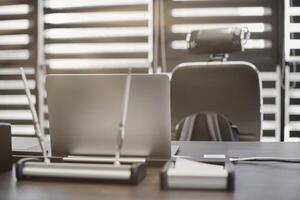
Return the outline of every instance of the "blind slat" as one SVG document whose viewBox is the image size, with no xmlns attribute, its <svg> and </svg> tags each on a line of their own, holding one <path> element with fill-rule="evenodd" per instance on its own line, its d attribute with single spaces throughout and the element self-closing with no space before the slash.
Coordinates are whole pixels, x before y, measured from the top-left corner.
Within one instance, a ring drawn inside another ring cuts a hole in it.
<svg viewBox="0 0 300 200">
<path fill-rule="evenodd" d="M 30 4 L 32 0 L 1 0 L 0 2 L 0 6 L 14 5 L 23 4 Z"/>
<path fill-rule="evenodd" d="M 84 53 L 79 53 L 75 54 L 75 53 L 73 54 L 45 54 L 47 60 L 48 59 L 70 59 L 74 58 L 89 59 L 95 59 L 108 58 L 112 58 L 112 59 L 117 57 L 118 58 L 143 58 L 147 57 L 147 53 L 88 53 L 82 54 Z"/>
<path fill-rule="evenodd" d="M 28 109 L 28 105 L 1 105 L 0 103 L 0 110 L 21 110 Z M 2 120 L 1 121 L 2 123 Z"/>
<path fill-rule="evenodd" d="M 226 0 L 208 0 L 194 1 L 190 1 L 186 0 L 188 1 L 174 1 L 169 3 L 169 4 L 171 7 L 172 8 L 194 8 L 196 7 L 201 8 L 206 7 L 210 8 L 227 7 L 248 7 L 265 6 L 269 6 L 272 4 L 272 0 Z"/>
<path fill-rule="evenodd" d="M 147 5 L 112 5 L 110 6 L 94 6 L 88 7 L 90 6 L 85 7 L 63 8 L 45 8 L 44 11 L 45 14 L 62 13 L 73 13 L 92 12 L 96 12 L 115 11 L 113 12 L 120 11 L 142 11 L 147 10 Z"/>
<path fill-rule="evenodd" d="M 25 19 L 29 19 L 33 17 L 33 15 L 31 13 L 27 14 L 22 14 L 6 15 L 2 15 L 0 12 L 0 20 L 14 20 Z"/>
<path fill-rule="evenodd" d="M 64 28 L 86 28 L 105 27 L 143 27 L 147 26 L 147 21 L 146 21 L 140 20 L 142 21 L 126 21 L 118 22 L 120 21 L 112 22 L 99 22 L 81 23 L 67 23 L 57 24 L 45 23 L 45 29 Z"/>
<path fill-rule="evenodd" d="M 251 33 L 251 39 L 270 39 L 274 37 L 273 34 L 274 33 L 268 32 L 263 32 L 259 33 Z M 186 33 L 171 33 L 173 34 L 168 37 L 169 41 L 178 40 L 178 38 L 183 38 L 183 40 L 186 36 Z"/>
<path fill-rule="evenodd" d="M 221 22 L 225 24 L 226 23 L 253 23 L 257 22 L 262 23 L 268 23 L 272 22 L 273 18 L 270 16 L 234 16 L 230 17 L 224 16 L 219 16 L 217 17 L 187 17 L 175 18 L 177 17 L 172 18 L 172 23 L 175 24 L 204 24 L 209 23 L 207 24 L 215 23 L 219 23 Z"/>
<path fill-rule="evenodd" d="M 0 74 L 0 80 L 17 80 L 21 78 L 22 77 L 18 74 L 12 75 L 14 74 L 8 75 Z M 35 79 L 35 75 L 31 75 L 33 74 L 29 75 L 27 74 L 26 76 L 28 80 L 33 80 Z"/>
<path fill-rule="evenodd" d="M 129 43 L 136 42 L 138 43 L 143 42 L 147 42 L 148 40 L 148 38 L 143 36 L 139 37 L 137 36 L 133 36 L 135 37 L 120 37 L 106 38 L 108 37 L 102 38 L 93 37 L 83 38 L 62 38 L 54 39 L 46 38 L 45 41 L 48 44 L 54 43 L 61 44 L 83 43 Z"/>
<path fill-rule="evenodd" d="M 12 95 L 24 94 L 24 90 L 17 89 L 11 90 L 4 90 L 0 89 L 0 92 L 1 94 Z M 35 89 L 33 89 L 32 91 L 31 89 L 31 94 L 35 95 L 36 93 Z"/>
<path fill-rule="evenodd" d="M 26 66 L 34 64 L 34 61 L 30 59 L 25 59 L 27 60 L 20 59 L 22 60 L 0 60 L 0 65 L 7 67 L 11 67 L 20 66 L 26 65 Z"/>
<path fill-rule="evenodd" d="M 12 120 L 6 119 L 1 119 L 1 122 L 4 123 L 9 123 L 14 125 L 18 124 L 27 125 L 31 125 L 33 124 L 32 120 L 28 120 L 18 119 L 13 120 L 11 119 Z"/>
<path fill-rule="evenodd" d="M 0 50 L 10 50 L 25 49 L 29 49 L 31 45 L 32 44 L 22 45 L 1 45 L 0 43 Z"/>
<path fill-rule="evenodd" d="M 12 29 L 10 30 L 0 30 L 0 35 L 19 35 L 28 34 L 32 34 L 32 29 Z"/>
</svg>

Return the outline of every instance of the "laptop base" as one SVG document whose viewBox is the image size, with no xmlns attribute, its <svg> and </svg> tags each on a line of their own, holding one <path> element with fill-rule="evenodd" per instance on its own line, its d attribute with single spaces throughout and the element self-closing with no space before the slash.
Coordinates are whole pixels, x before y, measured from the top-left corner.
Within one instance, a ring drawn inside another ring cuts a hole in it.
<svg viewBox="0 0 300 200">
<path fill-rule="evenodd" d="M 16 176 L 18 180 L 39 179 L 52 179 L 54 180 L 61 179 L 65 181 L 88 181 L 105 182 L 128 183 L 134 185 L 138 185 L 144 178 L 146 174 L 146 164 L 142 162 L 138 163 L 124 164 L 117 165 L 113 163 L 108 164 L 98 163 L 83 163 L 66 162 L 59 159 L 55 159 L 49 163 L 45 163 L 43 160 L 34 158 L 26 158 L 18 161 L 16 165 Z"/>
</svg>

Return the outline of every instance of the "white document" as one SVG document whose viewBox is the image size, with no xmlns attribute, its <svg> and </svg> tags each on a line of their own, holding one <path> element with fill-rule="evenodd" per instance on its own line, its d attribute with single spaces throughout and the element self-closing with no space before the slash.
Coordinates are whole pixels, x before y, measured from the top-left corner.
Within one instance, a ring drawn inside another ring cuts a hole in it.
<svg viewBox="0 0 300 200">
<path fill-rule="evenodd" d="M 224 170 L 224 166 L 219 165 L 209 164 L 201 162 L 195 161 L 189 159 L 181 158 L 176 158 L 175 167 L 174 167 L 175 169 L 190 170 L 197 170 L 195 171 L 202 170 Z"/>
</svg>

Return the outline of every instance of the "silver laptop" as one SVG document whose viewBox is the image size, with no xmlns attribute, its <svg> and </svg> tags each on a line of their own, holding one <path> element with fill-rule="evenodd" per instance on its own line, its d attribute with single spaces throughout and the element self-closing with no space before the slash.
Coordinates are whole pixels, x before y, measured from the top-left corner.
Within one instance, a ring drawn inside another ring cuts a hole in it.
<svg viewBox="0 0 300 200">
<path fill-rule="evenodd" d="M 71 155 L 80 156 L 102 156 L 104 155 L 113 156 L 116 150 L 117 135 L 122 116 L 122 103 L 126 78 L 126 74 L 103 75 L 47 75 L 46 80 L 47 96 L 49 117 L 52 154 L 52 156 L 67 156 Z M 170 89 L 169 80 L 166 75 L 132 75 L 132 79 L 130 93 L 124 144 L 121 153 L 124 156 L 138 156 L 150 158 L 166 158 L 170 157 L 171 146 L 170 113 Z"/>
</svg>

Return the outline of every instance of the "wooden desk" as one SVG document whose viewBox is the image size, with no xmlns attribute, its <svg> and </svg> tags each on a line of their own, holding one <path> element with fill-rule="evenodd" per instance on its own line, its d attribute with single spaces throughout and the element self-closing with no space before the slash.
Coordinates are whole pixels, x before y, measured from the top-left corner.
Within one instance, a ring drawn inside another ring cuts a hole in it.
<svg viewBox="0 0 300 200">
<path fill-rule="evenodd" d="M 159 168 L 149 168 L 146 179 L 138 186 L 86 183 L 59 182 L 29 181 L 17 182 L 13 172 L 8 172 L 0 175 L 0 200 L 79 200 L 120 199 L 124 200 L 129 199 L 167 199 L 171 200 L 182 199 L 188 200 L 191 199 L 197 199 L 214 200 L 212 199 L 259 200 L 277 199 L 279 200 L 300 199 L 300 164 L 286 163 L 274 163 L 268 162 L 261 163 L 245 162 L 236 165 L 236 191 L 233 193 L 222 191 L 160 191 L 159 186 Z M 238 143 L 223 143 L 201 142 L 174 142 L 180 145 L 180 155 L 202 156 L 204 154 L 216 154 L 225 153 L 231 156 L 300 156 L 300 143 L 250 143 L 246 142 Z"/>
</svg>

